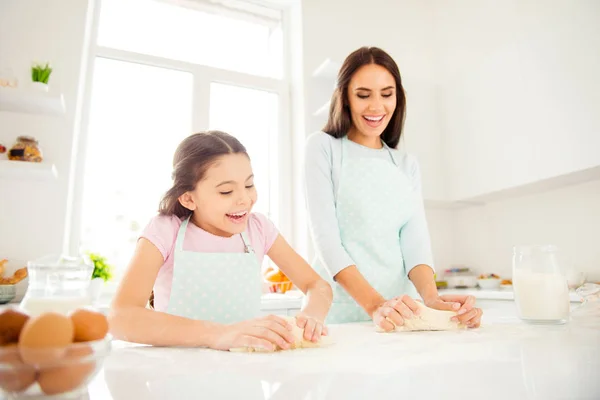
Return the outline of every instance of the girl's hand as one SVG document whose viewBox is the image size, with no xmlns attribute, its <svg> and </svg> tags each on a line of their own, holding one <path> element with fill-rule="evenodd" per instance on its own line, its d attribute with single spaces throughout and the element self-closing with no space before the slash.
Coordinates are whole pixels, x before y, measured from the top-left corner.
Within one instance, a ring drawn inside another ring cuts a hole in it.
<svg viewBox="0 0 600 400">
<path fill-rule="evenodd" d="M 394 330 L 396 326 L 402 326 L 404 323 L 404 319 L 409 319 L 419 314 L 419 309 L 414 299 L 406 295 L 405 295 L 388 300 L 380 305 L 373 314 L 372 317 L 375 324 L 386 332 L 389 332 Z"/>
<path fill-rule="evenodd" d="M 433 309 L 455 311 L 459 314 L 451 319 L 457 321 L 471 328 L 475 328 L 480 326 L 481 318 L 484 312 L 479 308 L 475 308 L 475 302 L 476 300 L 474 296 L 460 295 L 442 295 L 428 300 L 423 303 Z"/>
<path fill-rule="evenodd" d="M 308 341 L 316 343 L 321 340 L 321 336 L 328 336 L 328 329 L 322 321 L 318 319 L 307 314 L 301 312 L 296 316 L 296 320 L 297 326 L 303 330 L 303 338 Z"/>
<path fill-rule="evenodd" d="M 221 326 L 217 330 L 211 343 L 210 347 L 217 350 L 223 350 L 228 351 L 233 348 L 242 348 L 246 347 L 259 348 L 268 351 L 275 351 L 278 346 L 283 349 L 289 349 L 294 340 L 291 324 L 284 319 L 270 314 L 269 316 L 250 320 L 234 324 Z"/>
</svg>

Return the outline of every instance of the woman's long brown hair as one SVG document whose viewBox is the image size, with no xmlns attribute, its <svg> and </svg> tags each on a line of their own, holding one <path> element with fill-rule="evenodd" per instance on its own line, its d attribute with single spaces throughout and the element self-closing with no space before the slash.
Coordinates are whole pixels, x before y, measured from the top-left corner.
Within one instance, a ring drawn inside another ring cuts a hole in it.
<svg viewBox="0 0 600 400">
<path fill-rule="evenodd" d="M 336 87 L 332 96 L 331 100 L 328 120 L 323 131 L 336 138 L 344 137 L 352 126 L 348 96 L 348 86 L 356 71 L 363 66 L 371 64 L 377 64 L 387 69 L 394 78 L 396 86 L 396 107 L 391 119 L 381 135 L 381 139 L 391 148 L 397 148 L 402 133 L 406 111 L 406 99 L 398 66 L 390 55 L 380 48 L 374 47 L 361 47 L 346 58 L 338 74 Z"/>
</svg>

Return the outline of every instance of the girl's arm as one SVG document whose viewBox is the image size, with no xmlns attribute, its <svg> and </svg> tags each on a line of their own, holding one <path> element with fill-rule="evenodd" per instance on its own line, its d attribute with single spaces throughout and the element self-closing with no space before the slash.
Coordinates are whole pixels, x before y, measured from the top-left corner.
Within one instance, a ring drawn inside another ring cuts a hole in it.
<svg viewBox="0 0 600 400">
<path fill-rule="evenodd" d="M 214 341 L 214 337 L 220 326 L 219 324 L 176 316 L 145 308 L 160 268 L 164 262 L 162 255 L 153 243 L 142 237 L 137 244 L 135 252 L 126 273 L 121 282 L 111 306 L 109 321 L 111 332 L 117 339 L 133 342 L 161 346 L 175 346 L 208 347 Z"/>
<path fill-rule="evenodd" d="M 275 263 L 292 282 L 296 286 L 307 296 L 307 303 L 302 313 L 308 316 L 313 317 L 319 321 L 324 321 L 331 305 L 333 296 L 331 286 L 317 274 L 312 268 L 287 242 L 280 234 L 277 238 L 267 253 L 268 257 Z"/>
<path fill-rule="evenodd" d="M 147 239 L 141 238 L 137 244 L 136 250 L 111 306 L 109 321 L 111 333 L 118 339 L 138 343 L 163 346 L 208 347 L 219 350 L 228 350 L 232 348 L 245 347 L 262 348 L 269 351 L 274 349 L 274 345 L 287 349 L 294 340 L 290 327 L 286 321 L 276 316 L 269 316 L 227 325 L 198 320 L 194 320 L 145 308 L 160 268 L 164 262 L 161 252 Z"/>
</svg>

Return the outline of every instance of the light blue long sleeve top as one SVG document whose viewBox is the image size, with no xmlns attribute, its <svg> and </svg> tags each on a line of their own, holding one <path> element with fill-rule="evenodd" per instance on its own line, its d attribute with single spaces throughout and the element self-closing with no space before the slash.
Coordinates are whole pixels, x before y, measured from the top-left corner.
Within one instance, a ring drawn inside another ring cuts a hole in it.
<svg viewBox="0 0 600 400">
<path fill-rule="evenodd" d="M 341 239 L 336 213 L 336 197 L 340 176 L 342 149 L 342 140 L 334 138 L 330 135 L 323 132 L 316 132 L 308 137 L 305 148 L 304 173 L 305 192 L 309 219 L 309 225 L 317 257 L 333 279 L 341 270 L 356 264 L 345 249 Z M 434 268 L 430 237 L 423 203 L 419 165 L 415 157 L 397 149 L 391 149 L 392 155 L 398 166 L 411 181 L 418 198 L 418 204 L 413 215 L 399 232 L 401 248 L 407 273 L 417 265 L 424 264 Z M 363 146 L 349 140 L 344 157 L 355 158 L 367 157 L 384 159 L 394 165 L 386 148 L 376 149 Z"/>
</svg>

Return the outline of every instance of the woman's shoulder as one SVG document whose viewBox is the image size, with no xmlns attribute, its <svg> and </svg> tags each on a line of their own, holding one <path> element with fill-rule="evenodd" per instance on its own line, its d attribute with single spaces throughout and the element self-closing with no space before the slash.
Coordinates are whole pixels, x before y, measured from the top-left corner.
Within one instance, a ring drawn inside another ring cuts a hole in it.
<svg viewBox="0 0 600 400">
<path fill-rule="evenodd" d="M 330 150 L 335 143 L 339 141 L 339 139 L 333 137 L 325 132 L 321 131 L 317 131 L 309 135 L 306 140 L 306 147 L 313 149 L 325 149 Z"/>
</svg>

